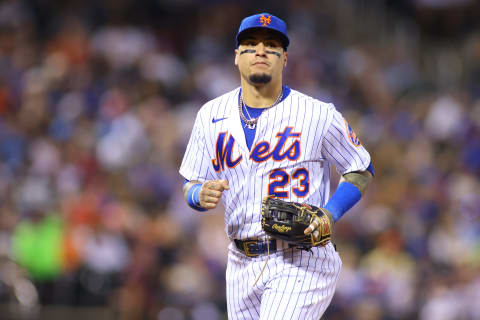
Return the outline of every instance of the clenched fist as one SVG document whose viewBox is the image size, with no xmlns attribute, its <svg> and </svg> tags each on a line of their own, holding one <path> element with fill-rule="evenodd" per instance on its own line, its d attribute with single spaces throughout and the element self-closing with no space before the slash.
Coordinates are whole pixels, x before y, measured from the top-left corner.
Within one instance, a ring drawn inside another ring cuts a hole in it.
<svg viewBox="0 0 480 320">
<path fill-rule="evenodd" d="M 200 206 L 206 209 L 212 209 L 216 207 L 221 197 L 224 190 L 229 190 L 228 180 L 210 180 L 203 183 L 200 191 L 199 196 Z"/>
</svg>

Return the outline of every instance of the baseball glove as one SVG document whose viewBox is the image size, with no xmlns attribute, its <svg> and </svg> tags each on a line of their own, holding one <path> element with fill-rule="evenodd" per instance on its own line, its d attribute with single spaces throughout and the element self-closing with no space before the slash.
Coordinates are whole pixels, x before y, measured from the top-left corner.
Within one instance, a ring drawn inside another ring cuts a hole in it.
<svg viewBox="0 0 480 320">
<path fill-rule="evenodd" d="M 270 197 L 265 197 L 262 203 L 262 229 L 269 235 L 275 238 L 283 240 L 303 249 L 308 249 L 314 246 L 324 246 L 330 241 L 332 231 L 333 221 L 329 212 L 325 209 L 303 204 L 292 202 L 287 202 Z M 313 223 L 316 227 L 314 231 L 309 234 L 304 234 L 305 229 Z"/>
</svg>

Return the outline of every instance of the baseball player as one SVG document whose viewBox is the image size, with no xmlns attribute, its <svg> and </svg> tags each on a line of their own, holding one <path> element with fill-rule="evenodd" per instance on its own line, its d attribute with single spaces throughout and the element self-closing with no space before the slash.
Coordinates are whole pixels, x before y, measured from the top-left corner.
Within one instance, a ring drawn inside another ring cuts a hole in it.
<svg viewBox="0 0 480 320">
<path fill-rule="evenodd" d="M 226 233 L 230 241 L 226 274 L 228 318 L 233 319 L 320 319 L 333 297 L 341 266 L 340 258 L 331 242 L 304 250 L 282 240 L 268 237 L 262 228 L 261 201 L 267 196 L 293 202 L 303 203 L 325 208 L 333 224 L 360 199 L 373 176 L 370 156 L 350 126 L 332 104 L 322 102 L 283 85 L 282 72 L 287 64 L 289 39 L 285 22 L 272 14 L 262 13 L 243 18 L 236 36 L 235 65 L 239 70 L 241 86 L 208 102 L 199 110 L 179 172 L 185 178 L 184 193 L 186 202 L 194 209 L 203 211 L 215 208 L 221 200 L 225 208 Z M 337 189 L 330 198 L 330 164 L 342 175 Z M 314 221 L 305 229 L 304 234 L 318 233 L 319 223 Z"/>
</svg>

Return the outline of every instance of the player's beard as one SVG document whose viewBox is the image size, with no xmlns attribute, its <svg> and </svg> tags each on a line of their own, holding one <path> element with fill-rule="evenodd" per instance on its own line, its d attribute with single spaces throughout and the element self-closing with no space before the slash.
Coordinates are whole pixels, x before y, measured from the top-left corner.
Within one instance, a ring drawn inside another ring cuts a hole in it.
<svg viewBox="0 0 480 320">
<path fill-rule="evenodd" d="M 264 73 L 262 74 L 254 74 L 250 75 L 249 80 L 252 84 L 256 84 L 258 85 L 265 84 L 269 83 L 272 79 L 272 77 L 271 76 Z"/>
</svg>

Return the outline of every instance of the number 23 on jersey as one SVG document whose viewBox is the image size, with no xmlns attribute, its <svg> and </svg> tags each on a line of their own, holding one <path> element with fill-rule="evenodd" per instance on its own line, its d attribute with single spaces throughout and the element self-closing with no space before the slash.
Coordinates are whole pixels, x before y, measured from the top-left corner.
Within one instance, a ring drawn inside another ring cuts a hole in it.
<svg viewBox="0 0 480 320">
<path fill-rule="evenodd" d="M 286 126 L 284 130 L 276 134 L 277 139 L 277 143 L 272 150 L 269 141 L 262 141 L 257 143 L 252 150 L 250 154 L 250 159 L 256 162 L 263 162 L 272 159 L 275 161 L 281 161 L 287 159 L 291 161 L 295 161 L 299 158 L 301 153 L 300 146 L 300 138 L 301 132 L 293 132 L 293 127 Z M 291 191 L 298 197 L 304 197 L 308 194 L 309 188 L 309 174 L 306 168 L 298 168 L 290 175 L 282 169 L 275 169 L 270 172 L 269 177 L 270 182 L 268 188 L 268 195 L 279 198 L 288 198 Z M 232 153 L 235 142 L 234 138 L 230 134 L 227 140 L 227 132 L 221 132 L 218 136 L 216 146 L 216 158 L 212 160 L 213 169 L 217 172 L 223 171 L 226 168 L 235 168 L 242 160 L 242 154 L 235 159 L 232 159 Z M 293 180 L 297 180 L 296 185 L 289 190 L 285 187 Z"/>
</svg>

